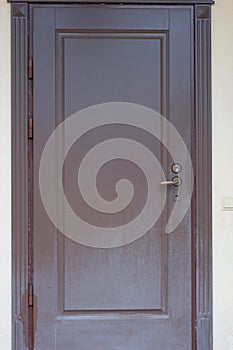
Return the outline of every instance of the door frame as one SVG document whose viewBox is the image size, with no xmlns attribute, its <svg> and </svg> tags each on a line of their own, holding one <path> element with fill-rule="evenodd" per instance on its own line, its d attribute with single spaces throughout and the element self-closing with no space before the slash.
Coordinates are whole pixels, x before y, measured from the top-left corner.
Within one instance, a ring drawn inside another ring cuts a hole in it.
<svg viewBox="0 0 233 350">
<path fill-rule="evenodd" d="M 32 84 L 31 77 L 32 71 L 30 45 L 31 36 L 30 25 L 30 4 L 44 1 L 30 0 L 23 1 L 17 0 L 10 0 L 11 4 L 12 54 L 12 172 L 12 350 L 32 350 L 32 330 L 29 326 L 32 322 L 32 306 L 33 302 L 32 279 L 32 208 L 31 193 L 32 185 L 31 172 L 32 146 L 30 118 L 32 118 Z M 211 8 L 212 0 L 152 0 L 141 0 L 140 5 L 147 3 L 158 5 L 192 5 L 194 9 L 194 19 L 193 23 L 194 37 L 193 47 L 194 51 L 194 78 L 195 86 L 194 125 L 193 139 L 196 146 L 193 150 L 193 158 L 196 162 L 195 189 L 192 201 L 194 212 L 192 219 L 192 226 L 194 251 L 193 262 L 193 274 L 195 281 L 193 285 L 193 293 L 194 297 L 193 304 L 193 329 L 194 335 L 193 350 L 213 350 L 212 331 L 212 140 L 211 117 Z M 58 3 L 72 2 L 77 4 L 79 1 L 64 0 L 55 2 Z M 126 3 L 136 4 L 134 0 L 130 0 Z M 113 0 L 107 0 L 106 3 L 117 2 Z M 53 2 L 53 0 L 48 0 L 43 3 Z M 92 3 L 96 3 L 103 1 L 98 0 Z"/>
</svg>

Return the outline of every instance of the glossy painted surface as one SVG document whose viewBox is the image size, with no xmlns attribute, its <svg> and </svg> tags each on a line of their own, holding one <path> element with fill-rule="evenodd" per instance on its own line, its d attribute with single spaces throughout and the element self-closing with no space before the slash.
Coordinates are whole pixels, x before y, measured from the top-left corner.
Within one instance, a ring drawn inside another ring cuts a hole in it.
<svg viewBox="0 0 233 350">
<path fill-rule="evenodd" d="M 163 114 L 176 126 L 191 151 L 191 144 L 194 92 L 192 32 L 192 7 L 155 9 L 119 7 L 105 8 L 84 6 L 69 8 L 50 8 L 35 6 L 33 10 L 33 48 L 34 70 L 33 84 L 34 120 L 34 175 L 33 231 L 34 237 L 34 290 L 37 306 L 34 313 L 35 349 L 46 349 L 88 350 L 92 348 L 109 350 L 150 349 L 156 350 L 191 349 L 192 333 L 191 233 L 191 209 L 173 234 L 167 235 L 164 231 L 165 214 L 152 230 L 139 240 L 127 246 L 111 249 L 95 249 L 83 246 L 71 241 L 58 232 L 51 223 L 41 202 L 38 184 L 38 170 L 41 154 L 47 140 L 55 125 L 76 111 L 91 105 L 115 100 L 141 104 L 157 110 Z M 71 201 L 75 206 L 74 188 L 75 181 L 72 164 L 93 142 L 97 143 L 109 133 L 135 138 L 153 150 L 170 175 L 172 160 L 164 155 L 166 151 L 148 135 L 131 129 L 114 128 L 110 126 L 98 134 L 90 133 L 84 143 L 73 149 L 64 170 L 72 175 L 64 183 Z M 169 190 L 167 211 L 175 199 L 175 190 Z M 139 173 L 134 181 L 142 181 Z"/>
</svg>

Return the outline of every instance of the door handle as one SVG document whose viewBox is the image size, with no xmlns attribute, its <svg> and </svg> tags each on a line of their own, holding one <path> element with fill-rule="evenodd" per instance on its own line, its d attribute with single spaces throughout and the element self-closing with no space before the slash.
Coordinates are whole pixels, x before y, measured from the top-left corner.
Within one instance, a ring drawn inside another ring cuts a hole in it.
<svg viewBox="0 0 233 350">
<path fill-rule="evenodd" d="M 167 185 L 172 185 L 176 187 L 177 187 L 181 186 L 182 182 L 181 178 L 177 176 L 175 177 L 170 181 L 165 181 L 161 182 L 161 185 L 165 185 L 169 186 Z"/>
</svg>

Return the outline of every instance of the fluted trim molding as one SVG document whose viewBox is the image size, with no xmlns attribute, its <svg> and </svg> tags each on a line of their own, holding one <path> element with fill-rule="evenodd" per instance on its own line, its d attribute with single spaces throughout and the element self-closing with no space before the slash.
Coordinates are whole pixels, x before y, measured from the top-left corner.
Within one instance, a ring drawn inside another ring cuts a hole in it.
<svg viewBox="0 0 233 350">
<path fill-rule="evenodd" d="M 28 350 L 27 343 L 28 314 L 27 309 L 27 256 L 28 258 L 27 229 L 28 222 L 27 217 L 27 192 L 27 117 L 27 47 L 28 43 L 27 22 L 27 9 L 28 5 L 24 3 L 12 4 L 12 24 L 11 28 L 12 32 L 12 258 L 12 284 L 13 288 L 12 305 L 13 326 L 12 333 L 12 349 L 17 350 Z"/>
<path fill-rule="evenodd" d="M 212 350 L 213 346 L 212 339 L 212 199 L 212 183 L 211 138 L 212 134 L 211 123 L 211 29 L 210 6 L 206 5 L 195 5 L 195 64 L 196 118 L 196 220 L 196 314 L 197 350 Z"/>
</svg>

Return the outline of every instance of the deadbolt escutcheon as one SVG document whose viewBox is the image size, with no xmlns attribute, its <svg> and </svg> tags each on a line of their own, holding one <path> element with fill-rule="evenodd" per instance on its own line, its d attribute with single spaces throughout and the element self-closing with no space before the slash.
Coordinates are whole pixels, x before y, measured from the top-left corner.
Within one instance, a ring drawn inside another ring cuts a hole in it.
<svg viewBox="0 0 233 350">
<path fill-rule="evenodd" d="M 173 173 L 177 174 L 181 172 L 182 171 L 182 167 L 179 163 L 175 163 L 172 165 L 172 169 Z"/>
</svg>

